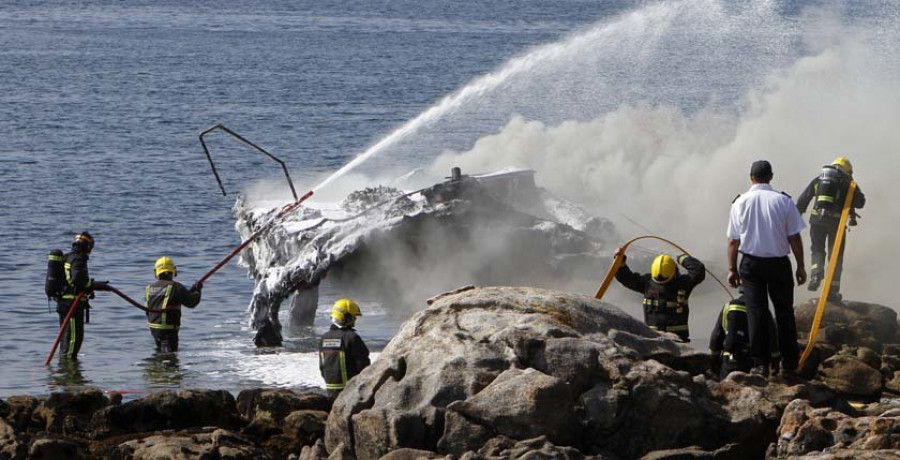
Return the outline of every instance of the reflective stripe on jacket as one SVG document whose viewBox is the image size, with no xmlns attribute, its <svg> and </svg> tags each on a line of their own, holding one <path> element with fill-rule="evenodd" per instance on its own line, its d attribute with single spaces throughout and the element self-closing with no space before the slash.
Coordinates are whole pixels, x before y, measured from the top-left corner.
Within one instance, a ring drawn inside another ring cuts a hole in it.
<svg viewBox="0 0 900 460">
<path fill-rule="evenodd" d="M 200 302 L 201 298 L 200 292 L 190 290 L 180 283 L 169 280 L 158 280 L 146 287 L 145 291 L 147 308 L 154 310 L 164 310 L 160 312 L 147 312 L 148 324 L 151 329 L 168 330 L 177 330 L 181 322 L 181 307 L 193 308 Z"/>
<path fill-rule="evenodd" d="M 327 390 L 342 390 L 345 386 L 347 381 L 359 373 L 370 364 L 369 351 L 363 341 L 351 327 L 342 328 L 332 325 L 329 331 L 322 335 L 319 342 L 319 357 L 320 371 L 325 381 Z"/>
</svg>

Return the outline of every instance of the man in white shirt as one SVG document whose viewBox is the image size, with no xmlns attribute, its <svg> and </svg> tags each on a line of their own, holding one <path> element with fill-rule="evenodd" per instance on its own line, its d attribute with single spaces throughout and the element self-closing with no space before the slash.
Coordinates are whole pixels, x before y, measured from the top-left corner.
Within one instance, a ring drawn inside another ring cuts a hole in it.
<svg viewBox="0 0 900 460">
<path fill-rule="evenodd" d="M 728 282 L 732 287 L 743 286 L 747 308 L 751 353 L 754 364 L 753 372 L 767 376 L 769 360 L 767 323 L 770 316 L 767 295 L 772 300 L 778 332 L 778 341 L 782 356 L 781 371 L 783 376 L 790 377 L 795 374 L 799 359 L 796 326 L 793 308 L 794 278 L 799 286 L 807 282 L 802 241 L 800 233 L 806 225 L 791 198 L 782 192 L 775 191 L 769 184 L 773 176 L 769 161 L 761 160 L 752 164 L 750 178 L 752 185 L 748 191 L 736 198 L 732 205 L 727 236 L 729 240 L 727 249 L 729 266 Z M 796 272 L 792 275 L 792 266 L 788 256 L 792 251 L 797 262 Z M 738 251 L 743 255 L 738 267 Z"/>
</svg>

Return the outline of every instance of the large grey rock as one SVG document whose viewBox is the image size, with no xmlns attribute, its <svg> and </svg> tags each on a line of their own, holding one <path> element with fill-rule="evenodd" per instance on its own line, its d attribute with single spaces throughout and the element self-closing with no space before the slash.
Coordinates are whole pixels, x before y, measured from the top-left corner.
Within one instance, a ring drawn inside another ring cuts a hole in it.
<svg viewBox="0 0 900 460">
<path fill-rule="evenodd" d="M 542 436 L 552 445 L 577 450 L 586 455 L 611 455 L 634 459 L 651 451 L 696 446 L 711 453 L 730 442 L 746 445 L 752 459 L 762 456 L 778 425 L 783 408 L 793 397 L 807 396 L 819 404 L 831 404 L 835 394 L 822 386 L 767 384 L 749 387 L 733 382 L 711 382 L 702 377 L 709 356 L 660 335 L 617 308 L 585 296 L 530 288 L 489 287 L 468 289 L 435 298 L 431 306 L 406 322 L 375 363 L 351 381 L 335 402 L 326 427 L 325 443 L 330 453 L 374 460 L 392 451 L 405 448 L 469 457 L 500 437 L 515 443 Z"/>
</svg>

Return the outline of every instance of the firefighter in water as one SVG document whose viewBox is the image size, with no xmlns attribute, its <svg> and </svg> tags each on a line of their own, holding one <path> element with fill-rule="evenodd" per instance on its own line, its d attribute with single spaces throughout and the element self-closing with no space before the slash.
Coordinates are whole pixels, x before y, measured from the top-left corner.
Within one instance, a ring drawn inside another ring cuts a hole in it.
<svg viewBox="0 0 900 460">
<path fill-rule="evenodd" d="M 88 269 L 88 260 L 94 246 L 94 238 L 86 231 L 76 235 L 72 245 L 72 251 L 63 256 L 64 261 L 65 287 L 57 303 L 57 310 L 60 326 L 62 326 L 71 306 L 76 309 L 69 319 L 68 326 L 64 330 L 59 347 L 60 357 L 72 359 L 76 359 L 83 341 L 84 325 L 89 317 L 89 298 L 93 298 L 93 291 L 102 291 L 107 289 L 108 283 L 94 280 L 90 277 Z M 73 303 L 80 292 L 85 292 L 77 304 L 73 307 Z"/>
<path fill-rule="evenodd" d="M 838 232 L 847 230 L 838 228 L 845 199 L 849 189 L 853 171 L 851 162 L 846 157 L 839 157 L 829 165 L 824 166 L 820 175 L 812 180 L 797 200 L 797 206 L 802 215 L 812 202 L 810 217 L 811 260 L 812 264 L 808 287 L 810 291 L 816 291 L 825 277 L 826 243 L 830 257 Z M 841 301 L 840 286 L 844 248 L 847 239 L 844 238 L 839 250 L 829 293 L 828 301 Z M 851 205 L 850 227 L 856 225 L 855 209 L 863 208 L 866 200 L 862 191 L 857 186 Z"/>
<path fill-rule="evenodd" d="M 742 291 L 740 296 L 730 301 L 724 305 L 716 322 L 710 338 L 709 352 L 712 358 L 712 370 L 723 379 L 732 372 L 737 371 L 749 373 L 754 363 L 750 352 L 749 333 L 746 304 Z M 769 349 L 772 363 L 777 363 L 781 360 L 778 348 L 776 325 L 771 315 L 767 315 Z"/>
<path fill-rule="evenodd" d="M 319 357 L 320 371 L 326 383 L 326 389 L 330 397 L 335 398 L 344 388 L 348 380 L 358 374 L 370 364 L 369 351 L 365 344 L 354 329 L 356 317 L 361 316 L 360 309 L 354 301 L 347 299 L 340 299 L 334 303 L 331 312 L 332 326 L 319 340 Z"/>
<path fill-rule="evenodd" d="M 160 257 L 155 263 L 155 276 L 158 280 L 146 287 L 146 304 L 148 309 L 155 310 L 147 313 L 148 323 L 152 335 L 155 341 L 157 351 L 165 353 L 178 351 L 179 339 L 178 335 L 181 322 L 182 307 L 193 308 L 197 306 L 201 299 L 202 284 L 198 282 L 189 289 L 182 284 L 173 280 L 177 273 L 177 269 L 173 261 L 168 257 Z"/>
<path fill-rule="evenodd" d="M 623 256 L 623 263 L 615 275 L 617 280 L 627 288 L 643 294 L 643 307 L 645 323 L 653 329 L 663 332 L 675 333 L 685 342 L 690 342 L 688 323 L 689 310 L 688 299 L 693 289 L 705 279 L 705 266 L 701 261 L 686 254 L 679 256 L 678 261 L 686 270 L 688 274 L 680 274 L 675 260 L 667 254 L 662 254 L 654 259 L 650 274 L 640 274 L 632 272 L 624 261 L 625 255 L 618 249 L 615 254 Z"/>
</svg>

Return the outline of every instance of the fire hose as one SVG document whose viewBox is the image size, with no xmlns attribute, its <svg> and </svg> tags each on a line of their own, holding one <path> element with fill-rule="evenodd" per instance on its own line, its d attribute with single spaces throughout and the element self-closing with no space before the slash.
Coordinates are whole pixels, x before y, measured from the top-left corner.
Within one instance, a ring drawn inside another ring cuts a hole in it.
<svg viewBox="0 0 900 460">
<path fill-rule="evenodd" d="M 841 247 L 846 232 L 844 231 L 838 231 L 831 251 L 822 293 L 818 300 L 818 304 L 812 325 L 810 331 L 806 347 L 803 352 L 799 361 L 798 369 L 802 369 L 813 349 L 824 313 L 827 299 L 830 293 L 831 281 L 834 275 Z M 838 228 L 840 230 L 845 229 L 849 217 L 851 213 L 851 207 L 857 184 L 852 179 L 844 201 Z"/>
<path fill-rule="evenodd" d="M 64 331 L 75 311 L 77 305 L 81 299 L 88 291 L 83 291 L 77 295 L 69 308 L 66 316 L 62 323 L 52 347 L 45 361 L 44 365 L 49 365 L 56 351 Z M 166 310 L 160 309 L 154 309 L 148 308 L 120 291 L 120 290 L 108 284 L 106 290 L 113 292 L 133 306 L 147 313 L 162 313 Z"/>
<path fill-rule="evenodd" d="M 676 248 L 690 257 L 690 253 L 675 243 L 667 239 L 653 235 L 644 235 L 632 239 L 625 243 L 616 254 L 612 265 L 609 270 L 600 287 L 595 295 L 596 299 L 601 300 L 614 278 L 616 273 L 625 261 L 625 253 L 630 245 L 635 242 L 642 239 L 654 239 L 662 241 Z M 729 296 L 733 300 L 733 296 L 730 291 L 721 280 L 717 277 L 707 268 L 706 271 L 712 278 L 716 280 Z"/>
</svg>

